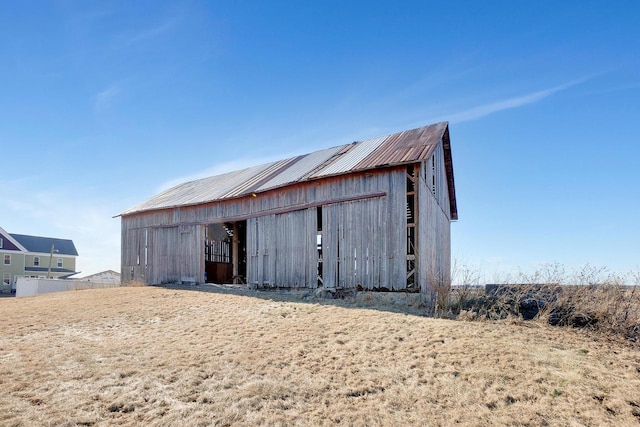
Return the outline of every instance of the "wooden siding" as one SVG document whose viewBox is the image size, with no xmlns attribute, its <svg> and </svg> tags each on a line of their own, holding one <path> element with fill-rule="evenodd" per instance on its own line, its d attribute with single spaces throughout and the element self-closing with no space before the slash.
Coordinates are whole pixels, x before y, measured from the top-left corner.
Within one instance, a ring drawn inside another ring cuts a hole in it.
<svg viewBox="0 0 640 427">
<path fill-rule="evenodd" d="M 342 263 L 335 277 L 341 277 L 342 284 L 329 281 L 326 286 L 404 288 L 406 279 L 405 274 L 406 219 L 405 212 L 405 167 L 397 167 L 325 179 L 297 185 L 234 200 L 214 202 L 209 204 L 127 215 L 122 217 L 122 272 L 123 284 L 135 279 L 152 285 L 179 280 L 183 277 L 195 277 L 198 282 L 204 282 L 204 245 L 203 224 L 247 219 L 247 275 L 249 281 L 286 287 L 315 287 L 317 283 L 316 208 L 303 208 L 310 205 L 323 207 L 323 215 L 328 215 L 323 233 L 323 244 L 329 248 L 341 239 L 342 258 L 332 257 Z M 323 276 L 333 277 L 332 264 L 325 255 Z M 268 212 L 294 206 L 294 211 L 274 214 Z M 145 230 L 147 230 L 147 264 L 144 263 L 145 241 Z"/>
<path fill-rule="evenodd" d="M 420 169 L 417 189 L 418 193 L 418 231 L 417 236 L 418 282 L 427 303 L 433 303 L 435 296 L 435 288 L 440 285 L 448 285 L 450 281 L 450 224 L 448 204 L 449 200 L 445 189 L 438 187 L 445 186 L 447 182 L 444 178 L 444 168 L 437 167 L 442 159 L 435 156 L 436 187 L 434 192 L 432 187 L 433 179 L 433 159 L 422 163 Z"/>
<path fill-rule="evenodd" d="M 182 224 L 204 224 L 227 221 L 242 220 L 272 213 L 271 211 L 282 208 L 293 207 L 297 210 L 304 209 L 313 204 L 332 203 L 335 199 L 348 198 L 359 199 L 357 198 L 380 197 L 386 195 L 390 191 L 389 174 L 402 173 L 403 167 L 389 169 L 382 169 L 368 172 L 329 178 L 290 186 L 237 199 L 218 201 L 200 205 L 151 211 L 122 216 L 123 229 L 131 229 L 153 227 L 170 227 Z"/>
<path fill-rule="evenodd" d="M 180 281 L 184 278 L 189 278 L 199 282 L 203 282 L 204 270 L 204 258 L 203 253 L 204 231 L 202 226 L 198 225 L 181 225 L 183 226 L 138 228 L 123 230 L 123 237 L 126 236 L 122 248 L 122 283 L 137 281 L 150 284 L 160 284 Z"/>
<path fill-rule="evenodd" d="M 384 288 L 396 290 L 406 288 L 406 246 L 405 173 L 403 168 L 388 175 L 388 196 L 383 199 L 356 201 L 329 205 L 323 208 L 323 274 L 324 286 L 328 288 L 354 288 L 360 286 L 365 289 Z"/>
<path fill-rule="evenodd" d="M 317 287 L 317 208 L 322 209 L 323 287 L 405 290 L 407 281 L 407 208 L 406 165 L 327 178 L 298 184 L 237 199 L 219 201 L 200 205 L 130 214 L 122 216 L 122 283 L 138 280 L 150 284 L 173 282 L 188 276 L 204 283 L 204 224 L 246 220 L 247 282 L 255 285 L 298 288 L 302 287 L 313 288 Z M 425 293 L 438 280 L 450 280 L 450 207 L 443 151 L 440 143 L 431 157 L 419 164 L 416 186 L 416 281 Z"/>
<path fill-rule="evenodd" d="M 269 215 L 248 219 L 247 224 L 247 267 L 248 283 L 260 286 L 271 286 L 300 288 L 315 288 L 317 284 L 317 265 L 318 255 L 316 247 L 316 209 L 312 208 L 275 215 Z"/>
<path fill-rule="evenodd" d="M 449 220 L 451 220 L 451 214 L 449 193 L 444 158 L 443 144 L 439 144 L 435 149 L 432 156 L 426 161 L 423 164 L 422 170 L 425 174 L 420 178 L 425 182 L 435 198 L 438 205 Z"/>
</svg>

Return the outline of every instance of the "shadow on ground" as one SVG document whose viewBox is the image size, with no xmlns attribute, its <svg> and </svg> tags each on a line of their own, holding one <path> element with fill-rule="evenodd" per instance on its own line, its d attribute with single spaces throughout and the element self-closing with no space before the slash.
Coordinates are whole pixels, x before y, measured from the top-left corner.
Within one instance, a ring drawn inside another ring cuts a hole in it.
<svg viewBox="0 0 640 427">
<path fill-rule="evenodd" d="M 244 285 L 224 285 L 208 283 L 203 285 L 195 284 L 176 284 L 154 285 L 161 288 L 236 295 L 257 298 L 270 301 L 303 303 L 327 305 L 331 305 L 348 308 L 360 308 L 422 316 L 426 316 L 426 309 L 420 298 L 420 293 L 358 291 L 333 293 L 322 288 L 316 289 L 291 290 L 279 289 L 251 289 Z"/>
</svg>

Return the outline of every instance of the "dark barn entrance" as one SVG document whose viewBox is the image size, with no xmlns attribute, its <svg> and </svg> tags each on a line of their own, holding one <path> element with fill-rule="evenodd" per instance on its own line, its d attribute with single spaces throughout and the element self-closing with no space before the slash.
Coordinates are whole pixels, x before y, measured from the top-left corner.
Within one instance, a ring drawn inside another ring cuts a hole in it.
<svg viewBox="0 0 640 427">
<path fill-rule="evenodd" d="M 230 222 L 210 224 L 205 227 L 204 256 L 205 254 L 205 282 L 210 283 L 226 284 L 237 283 L 245 283 L 246 279 L 246 221 L 239 221 L 237 222 Z"/>
</svg>

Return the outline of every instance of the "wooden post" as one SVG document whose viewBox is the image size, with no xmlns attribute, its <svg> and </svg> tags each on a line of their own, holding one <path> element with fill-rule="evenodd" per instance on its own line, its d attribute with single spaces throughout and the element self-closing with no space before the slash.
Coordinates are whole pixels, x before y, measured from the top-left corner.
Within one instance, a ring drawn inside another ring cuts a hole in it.
<svg viewBox="0 0 640 427">
<path fill-rule="evenodd" d="M 239 266 L 238 268 L 239 263 L 238 242 L 238 226 L 236 221 L 233 224 L 232 249 L 232 265 L 233 283 L 235 284 L 239 283 L 239 276 L 238 278 L 239 270 Z"/>
</svg>

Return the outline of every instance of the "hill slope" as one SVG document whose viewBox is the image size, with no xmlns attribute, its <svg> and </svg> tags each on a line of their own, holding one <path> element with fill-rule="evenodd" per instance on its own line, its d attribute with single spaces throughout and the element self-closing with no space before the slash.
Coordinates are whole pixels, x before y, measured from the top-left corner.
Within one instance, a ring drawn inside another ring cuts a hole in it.
<svg viewBox="0 0 640 427">
<path fill-rule="evenodd" d="M 254 297 L 146 287 L 79 291 L 0 301 L 4 325 L 0 333 L 0 425 L 239 425 L 452 425 L 636 425 L 640 423 L 640 354 L 622 343 L 598 341 L 576 331 L 532 324 L 448 321 L 368 309 L 351 308 L 338 305 L 267 300 Z"/>
</svg>

